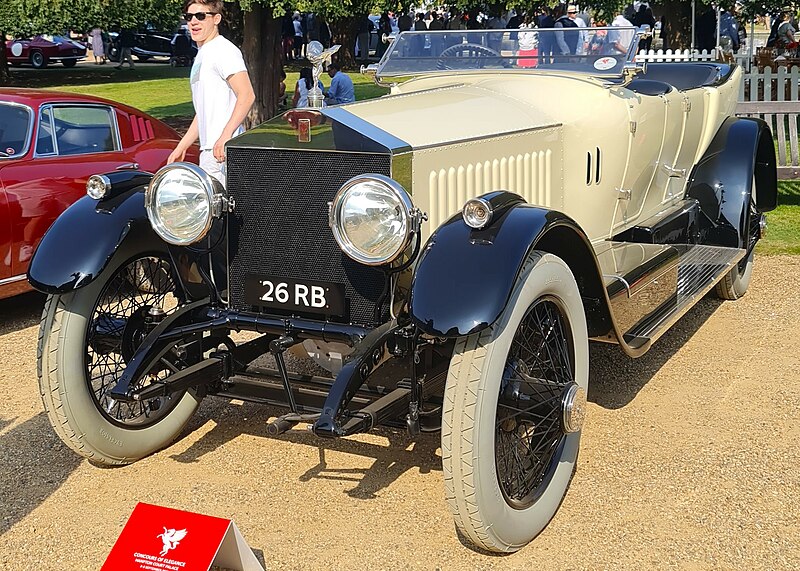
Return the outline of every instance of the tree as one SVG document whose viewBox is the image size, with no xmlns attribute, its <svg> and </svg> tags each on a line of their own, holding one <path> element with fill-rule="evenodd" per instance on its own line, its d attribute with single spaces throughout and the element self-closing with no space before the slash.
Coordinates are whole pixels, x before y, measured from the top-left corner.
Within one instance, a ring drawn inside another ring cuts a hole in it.
<svg viewBox="0 0 800 571">
<path fill-rule="evenodd" d="M 64 34 L 71 30 L 84 32 L 95 26 L 100 26 L 107 29 L 118 27 L 138 27 L 147 22 L 160 29 L 171 30 L 178 24 L 183 0 L 0 0 L 0 47 L 0 85 L 7 84 L 9 79 L 4 46 L 6 35 L 30 37 L 40 34 Z"/>
</svg>

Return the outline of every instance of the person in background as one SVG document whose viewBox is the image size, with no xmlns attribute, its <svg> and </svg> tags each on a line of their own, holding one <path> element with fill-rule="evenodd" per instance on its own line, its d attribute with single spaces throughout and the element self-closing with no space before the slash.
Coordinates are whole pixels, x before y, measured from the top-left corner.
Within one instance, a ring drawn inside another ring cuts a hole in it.
<svg viewBox="0 0 800 571">
<path fill-rule="evenodd" d="M 577 17 L 577 8 L 573 5 L 569 5 L 566 14 L 557 19 L 553 27 L 560 30 L 556 34 L 556 41 L 555 52 L 560 55 L 575 55 L 579 53 L 579 45 L 581 34 L 578 23 L 575 21 Z"/>
<path fill-rule="evenodd" d="M 131 53 L 132 49 L 136 44 L 136 37 L 134 31 L 131 29 L 126 27 L 121 30 L 119 34 L 120 60 L 115 69 L 121 69 L 124 63 L 127 61 L 129 65 L 129 69 L 133 70 L 135 68 Z"/>
<path fill-rule="evenodd" d="M 303 67 L 300 71 L 300 77 L 296 85 L 292 103 L 292 107 L 299 108 L 308 107 L 308 94 L 312 87 L 313 83 L 313 73 L 311 67 Z M 320 80 L 317 86 L 322 90 L 324 86 Z"/>
<path fill-rule="evenodd" d="M 438 56 L 444 49 L 444 43 L 445 39 L 444 34 L 440 33 L 430 35 L 431 55 L 434 56 Z M 429 30 L 434 31 L 442 31 L 445 29 L 442 17 L 435 11 L 432 15 L 432 19 L 428 27 Z"/>
<path fill-rule="evenodd" d="M 282 63 L 285 65 L 293 60 L 294 27 L 292 18 L 288 14 L 283 16 L 281 21 L 282 25 Z"/>
<path fill-rule="evenodd" d="M 92 50 L 95 62 L 95 64 L 106 64 L 106 57 L 103 40 L 103 34 L 102 30 L 99 26 L 95 26 L 90 32 L 89 35 L 91 39 Z"/>
<path fill-rule="evenodd" d="M 376 57 L 380 60 L 388 48 L 388 44 L 383 41 L 383 36 L 389 37 L 392 32 L 392 23 L 388 11 L 383 11 L 379 20 L 378 27 L 378 39 L 376 51 Z"/>
<path fill-rule="evenodd" d="M 371 33 L 375 26 L 368 16 L 365 13 L 362 18 L 359 18 L 357 30 L 357 42 L 359 50 L 359 59 L 366 63 L 369 58 L 369 49 Z"/>
<path fill-rule="evenodd" d="M 648 25 L 653 33 L 656 22 L 651 9 L 646 3 L 641 3 L 632 20 L 633 25 L 639 28 L 644 25 Z M 646 52 L 651 49 L 653 36 L 652 35 L 641 39 L 639 43 L 639 52 Z"/>
<path fill-rule="evenodd" d="M 613 48 L 615 54 L 627 54 L 629 48 L 635 34 L 635 30 L 631 29 L 624 29 L 622 30 L 614 30 L 608 34 L 608 41 Z M 623 28 L 631 27 L 634 25 L 620 12 L 612 22 L 611 26 Z"/>
<path fill-rule="evenodd" d="M 355 101 L 354 88 L 352 80 L 347 74 L 340 72 L 339 64 L 332 63 L 328 65 L 327 73 L 331 78 L 331 84 L 328 90 L 326 97 L 327 102 L 332 105 L 339 104 L 350 103 Z"/>
<path fill-rule="evenodd" d="M 779 55 L 787 55 L 785 54 L 793 55 L 793 50 L 797 49 L 797 44 L 795 40 L 795 36 L 796 30 L 792 22 L 791 13 L 788 11 L 784 11 L 781 17 L 781 21 L 777 29 L 777 36 L 776 45 Z"/>
<path fill-rule="evenodd" d="M 555 46 L 555 38 L 553 33 L 545 33 L 540 35 L 538 49 L 540 64 L 547 64 L 552 63 L 552 57 Z M 536 26 L 541 29 L 545 29 L 554 28 L 556 18 L 551 14 L 550 10 L 546 5 L 540 9 L 540 13 L 536 22 Z M 560 12 L 557 17 L 560 17 Z"/>
<path fill-rule="evenodd" d="M 292 22 L 294 30 L 293 46 L 294 50 L 294 57 L 298 60 L 303 58 L 304 36 L 300 13 L 296 11 L 293 16 Z"/>
<path fill-rule="evenodd" d="M 253 105 L 255 97 L 241 51 L 219 33 L 219 25 L 222 19 L 223 0 L 189 0 L 184 6 L 184 16 L 192 37 L 199 49 L 190 73 L 190 83 L 195 116 L 187 132 L 170 155 L 167 162 L 183 161 L 187 150 L 199 137 L 201 150 L 199 166 L 224 185 L 226 181 L 224 166 L 226 142 L 243 131 L 242 123 Z"/>
<path fill-rule="evenodd" d="M 286 85 L 286 73 L 282 66 L 280 73 L 280 81 L 278 87 L 278 105 L 279 109 L 285 109 L 287 100 Z"/>
</svg>

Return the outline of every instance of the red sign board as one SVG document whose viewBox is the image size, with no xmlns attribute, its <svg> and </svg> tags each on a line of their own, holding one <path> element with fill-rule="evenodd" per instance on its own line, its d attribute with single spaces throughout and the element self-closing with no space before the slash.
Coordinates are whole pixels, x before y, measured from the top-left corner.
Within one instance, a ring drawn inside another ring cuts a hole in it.
<svg viewBox="0 0 800 571">
<path fill-rule="evenodd" d="M 100 571 L 207 571 L 213 564 L 246 571 L 263 569 L 231 520 L 142 503 L 138 503 Z"/>
</svg>

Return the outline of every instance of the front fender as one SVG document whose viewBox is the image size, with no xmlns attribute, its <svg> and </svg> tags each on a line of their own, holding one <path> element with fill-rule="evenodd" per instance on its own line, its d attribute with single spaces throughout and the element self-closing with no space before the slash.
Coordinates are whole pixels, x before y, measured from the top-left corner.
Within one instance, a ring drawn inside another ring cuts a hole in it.
<svg viewBox="0 0 800 571">
<path fill-rule="evenodd" d="M 750 197 L 754 196 L 758 210 L 762 212 L 774 209 L 777 203 L 777 175 L 774 145 L 769 127 L 763 120 L 731 117 L 722 124 L 705 154 L 694 170 L 689 182 L 687 196 L 698 200 L 706 221 L 701 227 L 701 243 L 731 247 L 748 248 L 749 203 Z M 755 177 L 756 192 L 751 188 Z"/>
<path fill-rule="evenodd" d="M 525 204 L 517 204 L 507 210 L 485 229 L 475 230 L 467 226 L 459 212 L 435 231 L 426 244 L 417 266 L 411 288 L 410 313 L 415 325 L 428 334 L 441 337 L 454 337 L 472 334 L 488 327 L 497 320 L 507 304 L 518 275 L 529 251 L 533 250 L 539 238 L 556 226 L 569 226 L 580 234 L 585 234 L 574 221 L 563 213 Z"/>
<path fill-rule="evenodd" d="M 153 231 L 147 218 L 144 202 L 144 187 L 140 185 L 111 198 L 98 201 L 86 196 L 74 203 L 59 216 L 43 237 L 33 256 L 28 271 L 28 280 L 34 288 L 45 293 L 61 294 L 78 289 L 90 283 L 101 273 L 125 239 L 134 239 L 141 250 L 166 251 L 165 245 Z"/>
</svg>

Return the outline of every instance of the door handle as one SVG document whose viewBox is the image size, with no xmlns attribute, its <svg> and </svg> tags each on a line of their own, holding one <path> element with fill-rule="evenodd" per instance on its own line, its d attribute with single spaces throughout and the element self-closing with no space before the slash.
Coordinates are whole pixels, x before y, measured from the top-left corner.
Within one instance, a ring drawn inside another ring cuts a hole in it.
<svg viewBox="0 0 800 571">
<path fill-rule="evenodd" d="M 135 162 L 131 162 L 129 163 L 125 163 L 118 166 L 117 166 L 115 170 L 138 170 L 139 168 L 139 164 Z"/>
<path fill-rule="evenodd" d="M 686 169 L 675 168 L 675 166 L 670 166 L 665 164 L 661 166 L 665 170 L 669 178 L 685 178 L 686 174 Z"/>
</svg>

